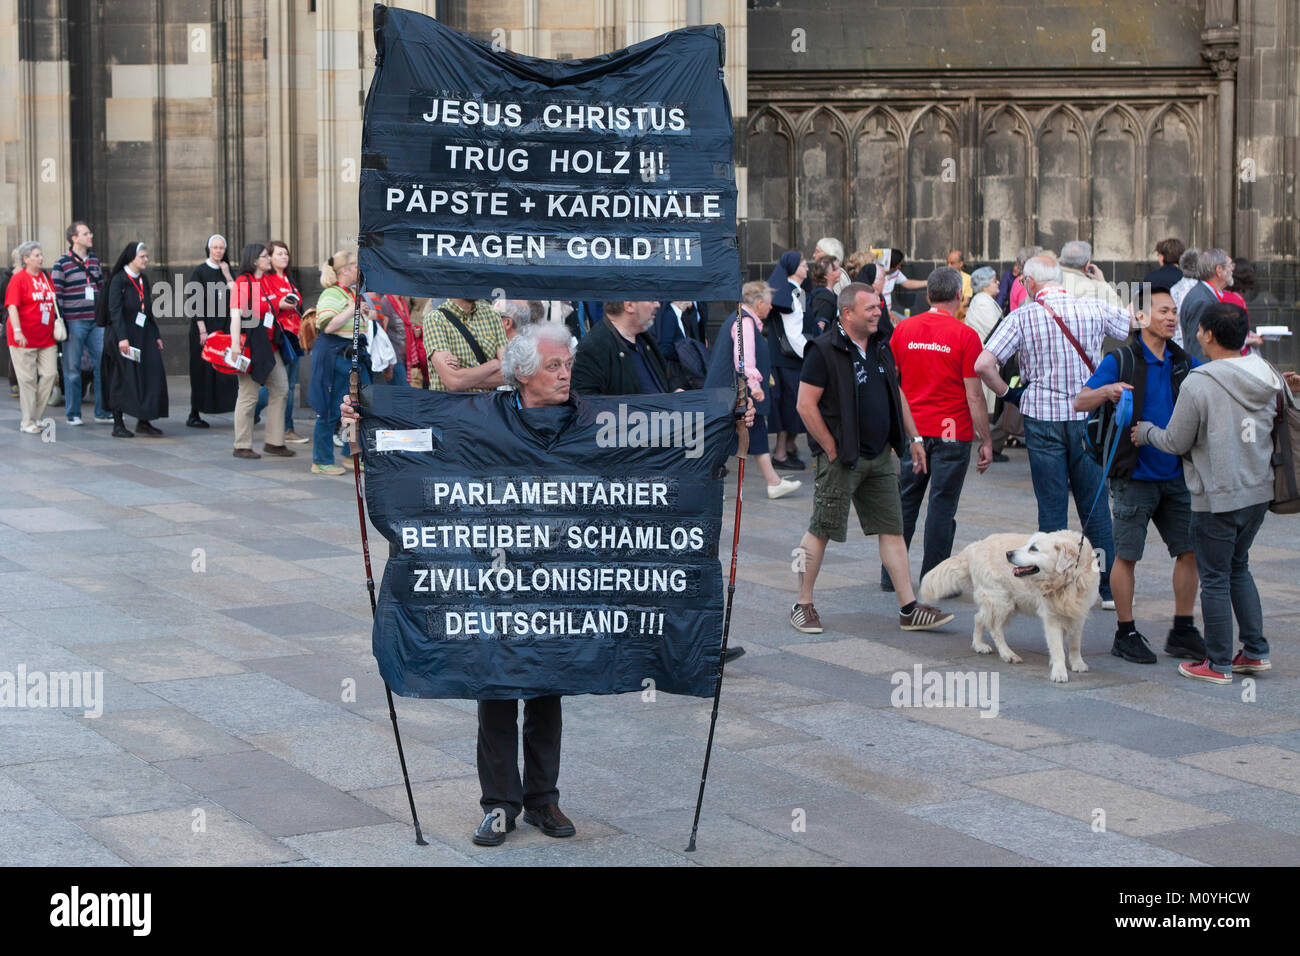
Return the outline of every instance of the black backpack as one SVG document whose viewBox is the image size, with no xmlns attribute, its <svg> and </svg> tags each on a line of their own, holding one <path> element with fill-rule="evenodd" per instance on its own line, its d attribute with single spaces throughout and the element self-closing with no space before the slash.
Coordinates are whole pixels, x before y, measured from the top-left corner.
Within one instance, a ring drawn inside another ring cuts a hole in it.
<svg viewBox="0 0 1300 956">
<path fill-rule="evenodd" d="M 1100 465 L 1104 463 L 1108 446 L 1114 439 L 1114 424 L 1117 405 L 1110 401 L 1105 401 L 1090 413 L 1085 423 L 1083 438 L 1083 446 L 1088 455 Z M 1118 366 L 1118 382 L 1133 385 L 1134 364 L 1132 350 L 1126 345 L 1114 352 Z M 1140 409 L 1134 409 L 1134 415 L 1140 414 Z"/>
<path fill-rule="evenodd" d="M 677 360 L 685 381 L 685 387 L 689 389 L 702 388 L 708 373 L 710 361 L 710 351 L 702 342 L 685 336 L 677 342 Z"/>
</svg>

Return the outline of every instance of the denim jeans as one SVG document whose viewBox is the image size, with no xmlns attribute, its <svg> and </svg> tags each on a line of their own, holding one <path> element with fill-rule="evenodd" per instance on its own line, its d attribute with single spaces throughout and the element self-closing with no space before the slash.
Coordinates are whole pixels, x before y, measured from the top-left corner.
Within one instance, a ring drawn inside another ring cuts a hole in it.
<svg viewBox="0 0 1300 956">
<path fill-rule="evenodd" d="M 69 335 L 63 346 L 63 368 L 66 417 L 80 417 L 83 392 L 81 377 L 81 360 L 83 348 L 88 351 L 97 371 L 101 360 L 103 340 L 103 328 L 96 326 L 94 320 L 84 319 L 64 321 Z M 96 384 L 94 399 L 94 415 L 100 419 L 110 416 L 103 403 L 104 389 L 101 382 Z"/>
<path fill-rule="evenodd" d="M 1111 516 L 1102 468 L 1084 449 L 1082 442 L 1085 420 L 1045 421 L 1025 416 L 1023 420 L 1032 481 L 1038 508 L 1038 531 L 1051 532 L 1068 528 L 1068 502 L 1072 492 L 1077 513 L 1089 542 L 1105 556 L 1099 590 L 1104 599 L 1111 599 L 1109 575 L 1114 559 Z"/>
<path fill-rule="evenodd" d="M 408 380 L 406 366 L 400 362 L 392 367 L 392 379 L 388 384 L 395 386 L 399 385 L 404 386 L 408 385 Z"/>
<path fill-rule="evenodd" d="M 285 368 L 288 379 L 288 393 L 285 409 L 285 430 L 289 431 L 293 429 L 294 394 L 298 383 L 299 373 L 299 365 L 302 359 L 300 356 L 290 363 L 285 363 Z M 268 405 L 269 393 L 265 385 L 259 389 L 257 402 L 254 413 L 256 419 Z"/>
<path fill-rule="evenodd" d="M 921 577 L 938 564 L 950 557 L 956 526 L 955 517 L 969 464 L 971 442 L 928 437 L 923 440 L 927 463 L 927 473 L 914 474 L 910 454 L 901 460 L 899 476 L 904 525 L 904 539 L 909 549 L 922 502 L 929 487 L 929 502 L 924 532 L 924 546 Z M 881 582 L 883 588 L 891 587 L 890 578 L 882 563 Z"/>
<path fill-rule="evenodd" d="M 1247 656 L 1256 659 L 1266 659 L 1270 649 L 1264 636 L 1260 596 L 1248 566 L 1249 550 L 1267 512 L 1267 502 L 1220 513 L 1193 512 L 1191 518 L 1193 547 L 1200 579 L 1202 612 L 1205 628 L 1204 637 L 1211 668 L 1225 674 L 1230 673 L 1233 654 L 1233 635 L 1232 616 L 1236 617 L 1242 645 Z"/>
<path fill-rule="evenodd" d="M 320 465 L 334 465 L 334 451 L 333 436 L 341 418 L 340 405 L 344 397 L 348 395 L 350 387 L 351 361 L 340 352 L 335 356 L 331 380 L 328 385 L 328 404 L 326 409 L 318 409 L 313 435 L 313 463 Z M 369 371 L 363 367 L 361 371 L 361 384 L 368 384 L 370 380 Z"/>
</svg>

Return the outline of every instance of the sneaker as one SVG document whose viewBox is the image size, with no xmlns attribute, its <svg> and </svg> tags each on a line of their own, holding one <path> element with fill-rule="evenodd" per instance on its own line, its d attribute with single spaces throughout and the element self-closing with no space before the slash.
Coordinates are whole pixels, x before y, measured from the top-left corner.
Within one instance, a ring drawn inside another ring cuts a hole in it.
<svg viewBox="0 0 1300 956">
<path fill-rule="evenodd" d="M 1189 630 L 1181 630 L 1171 629 L 1168 633 L 1164 651 L 1169 656 L 1197 661 L 1206 659 L 1206 647 L 1201 634 L 1197 628 L 1193 627 Z"/>
<path fill-rule="evenodd" d="M 1267 658 L 1259 659 L 1253 659 L 1246 656 L 1244 651 L 1239 651 L 1233 659 L 1232 664 L 1232 672 L 1237 673 L 1244 673 L 1249 674 L 1262 672 L 1271 669 L 1271 664 Z"/>
<path fill-rule="evenodd" d="M 1195 664 L 1183 663 L 1179 665 L 1178 672 L 1185 677 L 1221 684 L 1231 684 L 1233 680 L 1231 674 L 1226 675 L 1214 670 L 1210 667 L 1208 659 Z"/>
<path fill-rule="evenodd" d="M 344 474 L 346 470 L 342 467 L 334 464 L 322 465 L 313 463 L 311 467 L 311 473 L 319 475 L 336 476 Z"/>
<path fill-rule="evenodd" d="M 82 426 L 83 422 L 82 418 L 78 416 L 74 416 L 66 418 L 66 425 L 74 427 Z"/>
<path fill-rule="evenodd" d="M 344 442 L 341 436 L 336 432 L 333 437 L 333 442 L 335 446 L 340 448 L 344 447 Z"/>
<path fill-rule="evenodd" d="M 110 424 L 114 423 L 114 418 L 110 415 L 101 416 L 96 414 L 93 419 L 94 423 L 99 424 Z"/>
<path fill-rule="evenodd" d="M 767 495 L 769 499 L 777 499 L 785 496 L 799 489 L 803 485 L 801 481 L 782 478 L 777 485 L 767 485 Z"/>
<path fill-rule="evenodd" d="M 1113 597 L 1107 597 L 1103 595 L 1101 598 L 1101 603 L 1100 605 L 1103 610 L 1115 610 L 1115 602 Z"/>
<path fill-rule="evenodd" d="M 302 436 L 291 429 L 285 432 L 284 437 L 285 443 L 304 444 L 312 440 Z"/>
<path fill-rule="evenodd" d="M 11 387 L 11 397 L 15 398 L 19 397 L 19 388 L 15 385 Z"/>
<path fill-rule="evenodd" d="M 790 622 L 793 628 L 803 633 L 818 634 L 823 633 L 823 627 L 818 614 L 812 603 L 802 604 L 795 603 L 792 607 Z"/>
<path fill-rule="evenodd" d="M 1158 656 L 1152 651 L 1146 638 L 1140 632 L 1134 631 L 1127 634 L 1115 636 L 1111 652 L 1113 656 L 1117 656 L 1134 663 L 1143 664 L 1155 664 Z"/>
<path fill-rule="evenodd" d="M 917 603 L 909 614 L 904 614 L 900 609 L 899 618 L 900 628 L 907 631 L 926 630 L 941 626 L 953 620 L 954 615 L 933 606 Z"/>
<path fill-rule="evenodd" d="M 38 434 L 42 431 L 41 426 L 34 424 L 28 425 L 20 425 L 20 432 L 27 434 Z"/>
</svg>

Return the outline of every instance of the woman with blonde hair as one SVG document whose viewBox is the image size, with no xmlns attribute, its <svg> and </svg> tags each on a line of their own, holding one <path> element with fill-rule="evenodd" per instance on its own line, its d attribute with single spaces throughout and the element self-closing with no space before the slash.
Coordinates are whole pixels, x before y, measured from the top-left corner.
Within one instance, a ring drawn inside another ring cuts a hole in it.
<svg viewBox="0 0 1300 956">
<path fill-rule="evenodd" d="M 311 350 L 312 364 L 308 402 L 318 412 L 313 435 L 313 474 L 336 476 L 344 473 L 344 468 L 334 464 L 334 432 L 340 421 L 340 406 L 343 399 L 349 393 L 356 298 L 355 287 L 358 276 L 356 254 L 340 251 L 334 253 L 321 267 L 320 280 L 323 290 L 317 301 L 314 320 L 318 334 Z M 361 340 L 362 353 L 358 363 L 362 384 L 369 384 L 370 378 L 365 336 Z M 351 459 L 345 456 L 344 461 L 350 465 Z"/>
</svg>

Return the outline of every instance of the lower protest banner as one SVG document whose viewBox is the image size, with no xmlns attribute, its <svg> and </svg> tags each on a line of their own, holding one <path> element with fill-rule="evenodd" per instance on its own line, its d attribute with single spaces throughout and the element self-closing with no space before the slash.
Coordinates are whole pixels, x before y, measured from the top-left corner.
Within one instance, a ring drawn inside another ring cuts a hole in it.
<svg viewBox="0 0 1300 956">
<path fill-rule="evenodd" d="M 364 392 L 360 439 L 365 469 L 365 495 L 371 522 L 391 542 L 373 626 L 373 650 L 383 677 L 394 692 L 408 697 L 495 699 L 655 690 L 711 697 L 718 672 L 723 608 L 719 542 L 723 483 L 713 478 L 732 444 L 734 391 L 715 389 L 660 395 L 571 398 L 568 404 L 528 409 L 520 407 L 514 391 L 462 394 L 374 386 Z"/>
</svg>

